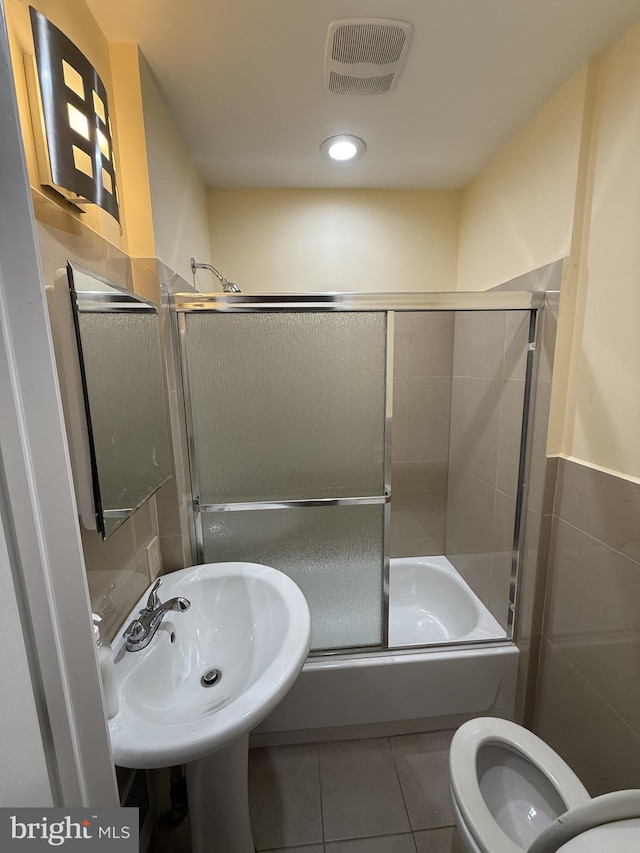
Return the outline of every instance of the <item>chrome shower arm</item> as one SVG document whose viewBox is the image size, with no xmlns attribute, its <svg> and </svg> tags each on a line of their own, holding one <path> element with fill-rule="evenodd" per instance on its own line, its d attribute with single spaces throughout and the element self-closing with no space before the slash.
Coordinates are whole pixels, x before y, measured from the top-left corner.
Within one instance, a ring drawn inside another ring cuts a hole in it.
<svg viewBox="0 0 640 853">
<path fill-rule="evenodd" d="M 236 293 L 241 292 L 239 287 L 234 283 L 230 281 L 224 276 L 212 265 L 205 263 L 197 263 L 193 257 L 190 260 L 191 269 L 194 276 L 197 269 L 206 269 L 213 273 L 218 279 L 222 285 L 224 292 L 234 292 Z"/>
</svg>

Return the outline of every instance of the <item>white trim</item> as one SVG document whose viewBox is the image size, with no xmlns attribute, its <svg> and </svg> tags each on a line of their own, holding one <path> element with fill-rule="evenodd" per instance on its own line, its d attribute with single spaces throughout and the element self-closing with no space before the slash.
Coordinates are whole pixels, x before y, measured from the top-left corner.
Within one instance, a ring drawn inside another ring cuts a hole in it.
<svg viewBox="0 0 640 853">
<path fill-rule="evenodd" d="M 57 805 L 114 807 L 119 804 L 91 629 L 89 599 L 43 284 L 10 59 L 4 7 L 0 0 L 0 249 L 0 487 L 5 495 L 10 560 L 21 608 L 22 627 L 27 647 L 52 791 Z"/>
</svg>

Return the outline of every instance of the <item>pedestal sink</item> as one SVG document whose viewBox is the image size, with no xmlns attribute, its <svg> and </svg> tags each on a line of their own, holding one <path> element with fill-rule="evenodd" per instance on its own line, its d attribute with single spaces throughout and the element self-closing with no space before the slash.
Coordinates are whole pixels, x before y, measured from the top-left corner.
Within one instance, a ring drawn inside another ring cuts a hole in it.
<svg viewBox="0 0 640 853">
<path fill-rule="evenodd" d="M 216 850 L 226 853 L 254 853 L 249 817 L 247 783 L 248 733 L 269 714 L 293 684 L 309 652 L 310 620 L 307 602 L 295 583 L 276 569 L 252 563 L 233 562 L 207 564 L 177 571 L 163 577 L 162 601 L 179 595 L 192 602 L 188 611 L 167 613 L 149 645 L 140 651 L 127 651 L 122 637 L 114 645 L 116 684 L 120 701 L 119 713 L 108 723 L 115 763 L 124 767 L 149 769 L 182 764 L 186 766 L 193 853 Z M 146 593 L 131 613 L 133 620 L 146 602 Z"/>
</svg>

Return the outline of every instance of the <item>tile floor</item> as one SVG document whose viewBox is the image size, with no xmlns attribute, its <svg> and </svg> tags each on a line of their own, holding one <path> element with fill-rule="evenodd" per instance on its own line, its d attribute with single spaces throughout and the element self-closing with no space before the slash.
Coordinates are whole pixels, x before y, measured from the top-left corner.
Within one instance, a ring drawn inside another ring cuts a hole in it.
<svg viewBox="0 0 640 853">
<path fill-rule="evenodd" d="M 249 764 L 249 790 L 252 824 L 256 851 L 273 853 L 463 853 L 464 849 L 455 829 L 449 794 L 448 754 L 452 731 L 434 733 L 251 750 Z M 149 853 L 189 853 L 188 824 L 186 820 L 179 828 L 155 843 Z"/>
<path fill-rule="evenodd" d="M 448 754 L 452 731 L 426 734 L 252 750 L 250 754 L 249 792 L 256 851 L 275 853 L 462 853 L 463 848 L 455 830 L 449 795 Z"/>
</svg>

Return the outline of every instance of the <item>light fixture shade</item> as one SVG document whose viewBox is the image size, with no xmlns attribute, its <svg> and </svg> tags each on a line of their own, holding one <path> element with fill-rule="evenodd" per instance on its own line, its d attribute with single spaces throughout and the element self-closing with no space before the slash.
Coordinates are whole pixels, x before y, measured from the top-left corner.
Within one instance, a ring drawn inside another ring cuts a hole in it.
<svg viewBox="0 0 640 853">
<path fill-rule="evenodd" d="M 334 162 L 348 162 L 357 159 L 363 155 L 366 149 L 364 141 L 358 137 L 348 134 L 343 134 L 328 138 L 321 144 L 320 149 L 321 153 L 330 160 Z"/>
<path fill-rule="evenodd" d="M 64 34 L 36 9 L 29 7 L 34 40 L 38 80 L 50 180 L 43 180 L 58 190 L 65 190 L 77 195 L 76 202 L 87 201 L 97 204 L 120 222 L 111 128 L 106 89 L 99 75 L 85 56 Z"/>
</svg>

